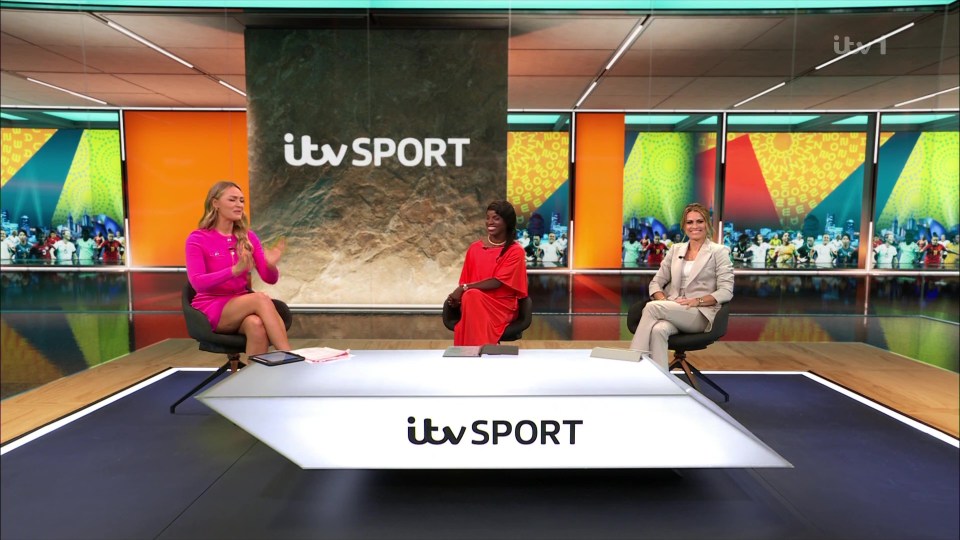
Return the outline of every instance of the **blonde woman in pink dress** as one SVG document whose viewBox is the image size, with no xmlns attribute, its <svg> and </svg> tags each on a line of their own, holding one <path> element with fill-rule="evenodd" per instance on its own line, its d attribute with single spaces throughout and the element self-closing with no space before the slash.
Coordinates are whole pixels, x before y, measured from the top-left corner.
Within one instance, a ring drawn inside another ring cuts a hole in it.
<svg viewBox="0 0 960 540">
<path fill-rule="evenodd" d="M 186 261 L 188 280 L 197 293 L 191 305 L 206 315 L 214 331 L 220 333 L 240 333 L 246 335 L 246 354 L 251 355 L 267 352 L 271 344 L 278 350 L 291 350 L 284 323 L 268 294 L 250 291 L 250 273 L 254 268 L 262 280 L 269 284 L 276 283 L 279 277 L 277 265 L 285 248 L 284 240 L 272 248 L 264 249 L 257 235 L 249 229 L 248 220 L 244 210 L 245 198 L 239 186 L 231 182 L 218 182 L 209 190 L 204 205 L 204 214 L 197 229 L 188 236 L 186 243 Z"/>
</svg>

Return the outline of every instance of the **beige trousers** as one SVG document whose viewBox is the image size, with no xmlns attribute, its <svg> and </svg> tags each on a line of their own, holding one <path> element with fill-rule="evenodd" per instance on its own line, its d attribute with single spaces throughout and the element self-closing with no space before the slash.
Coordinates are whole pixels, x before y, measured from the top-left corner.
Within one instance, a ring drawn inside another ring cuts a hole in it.
<svg viewBox="0 0 960 540">
<path fill-rule="evenodd" d="M 696 308 L 688 308 L 670 300 L 649 301 L 644 308 L 634 337 L 631 343 L 630 349 L 648 352 L 653 360 L 667 370 L 669 364 L 668 341 L 670 336 L 680 332 L 689 333 L 695 333 L 704 332 L 709 322 Z"/>
</svg>

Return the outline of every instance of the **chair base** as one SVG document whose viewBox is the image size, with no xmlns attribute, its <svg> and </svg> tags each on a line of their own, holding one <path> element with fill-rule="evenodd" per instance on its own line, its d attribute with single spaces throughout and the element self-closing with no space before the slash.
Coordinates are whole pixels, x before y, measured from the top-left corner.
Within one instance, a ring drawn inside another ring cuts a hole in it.
<svg viewBox="0 0 960 540">
<path fill-rule="evenodd" d="M 232 372 L 236 372 L 245 365 L 239 361 L 240 354 L 227 354 L 228 360 L 213 373 L 192 389 L 176 401 L 170 408 L 170 414 L 175 414 L 176 407 L 184 401 L 195 394 L 200 390 L 229 369 Z"/>
<path fill-rule="evenodd" d="M 675 353 L 673 362 L 670 364 L 668 372 L 678 368 L 682 370 L 693 387 L 699 392 L 701 391 L 697 380 L 701 379 L 724 397 L 724 402 L 729 402 L 730 397 L 728 393 L 720 387 L 720 386 L 707 376 L 703 374 L 693 365 L 687 361 L 685 352 L 679 351 Z"/>
</svg>

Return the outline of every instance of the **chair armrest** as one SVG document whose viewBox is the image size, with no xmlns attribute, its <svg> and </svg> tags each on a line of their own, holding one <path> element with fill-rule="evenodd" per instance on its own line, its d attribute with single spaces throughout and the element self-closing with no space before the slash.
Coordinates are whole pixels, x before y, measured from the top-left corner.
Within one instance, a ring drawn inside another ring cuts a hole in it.
<svg viewBox="0 0 960 540">
<path fill-rule="evenodd" d="M 462 316 L 459 306 L 454 306 L 445 301 L 443 305 L 442 317 L 444 326 L 449 330 L 453 331 L 457 323 L 458 323 Z"/>
<path fill-rule="evenodd" d="M 627 316 L 627 327 L 631 334 L 635 334 L 637 328 L 642 317 L 642 313 L 645 306 L 650 300 L 642 300 L 635 303 L 629 308 Z"/>
</svg>

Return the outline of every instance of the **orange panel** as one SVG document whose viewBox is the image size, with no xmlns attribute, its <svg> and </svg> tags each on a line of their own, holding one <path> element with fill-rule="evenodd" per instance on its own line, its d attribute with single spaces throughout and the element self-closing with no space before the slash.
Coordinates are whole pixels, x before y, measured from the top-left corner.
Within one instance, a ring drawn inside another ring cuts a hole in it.
<svg viewBox="0 0 960 540">
<path fill-rule="evenodd" d="M 130 262 L 135 266 L 185 266 L 184 246 L 187 235 L 194 229 L 202 216 L 204 196 L 211 185 L 220 180 L 229 180 L 239 184 L 245 193 L 249 192 L 246 118 L 244 112 L 129 111 L 124 113 L 129 221 L 128 241 Z"/>
<path fill-rule="evenodd" d="M 574 267 L 580 269 L 605 268 L 620 268 L 620 262 L 622 226 L 621 215 L 623 192 L 623 182 L 625 127 L 623 114 L 589 113 L 576 115 L 576 176 L 574 230 Z"/>
</svg>

